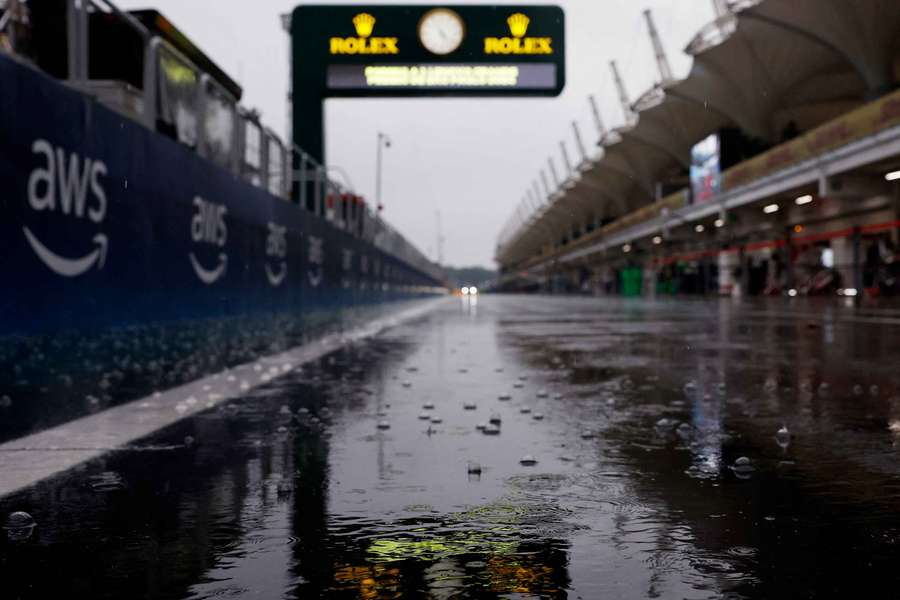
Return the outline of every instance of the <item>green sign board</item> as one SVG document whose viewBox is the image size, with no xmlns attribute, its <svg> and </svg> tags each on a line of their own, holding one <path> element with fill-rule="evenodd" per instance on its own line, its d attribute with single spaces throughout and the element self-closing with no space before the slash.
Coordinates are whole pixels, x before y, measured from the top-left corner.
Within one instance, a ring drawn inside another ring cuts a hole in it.
<svg viewBox="0 0 900 600">
<path fill-rule="evenodd" d="M 478 5 L 442 6 L 298 6 L 293 12 L 291 24 L 293 51 L 293 140 L 318 161 L 323 159 L 322 103 L 326 97 L 442 97 L 555 96 L 562 91 L 565 81 L 565 27 L 563 9 L 554 6 Z"/>
</svg>

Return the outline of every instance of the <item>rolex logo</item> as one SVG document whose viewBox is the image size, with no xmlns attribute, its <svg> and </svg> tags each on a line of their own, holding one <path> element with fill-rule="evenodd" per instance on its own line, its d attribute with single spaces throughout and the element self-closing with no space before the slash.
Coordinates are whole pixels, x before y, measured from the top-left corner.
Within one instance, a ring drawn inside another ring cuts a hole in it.
<svg viewBox="0 0 900 600">
<path fill-rule="evenodd" d="M 484 37 L 484 53 L 498 55 L 550 55 L 554 54 L 553 45 L 553 39 L 549 37 L 526 37 L 531 19 L 523 13 L 514 13 L 507 18 L 506 22 L 511 36 L 505 37 Z M 540 29 L 540 22 L 536 27 Z"/>
<path fill-rule="evenodd" d="M 521 38 L 526 35 L 530 19 L 525 15 L 521 13 L 515 13 L 508 18 L 507 21 L 512 36 L 516 38 Z"/>
<path fill-rule="evenodd" d="M 373 16 L 367 13 L 360 13 L 352 19 L 357 35 L 362 38 L 367 38 L 372 34 L 376 20 Z"/>
<path fill-rule="evenodd" d="M 331 55 L 395 55 L 399 53 L 398 37 L 371 37 L 376 23 L 376 18 L 369 13 L 359 13 L 351 20 L 355 29 L 356 37 L 331 37 L 329 43 Z"/>
</svg>

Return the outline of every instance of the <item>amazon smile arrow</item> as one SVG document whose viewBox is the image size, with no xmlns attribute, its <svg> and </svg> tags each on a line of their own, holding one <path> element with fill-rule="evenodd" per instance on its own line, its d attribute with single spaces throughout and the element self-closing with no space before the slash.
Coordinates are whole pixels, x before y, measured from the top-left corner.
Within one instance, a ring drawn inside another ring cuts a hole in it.
<svg viewBox="0 0 900 600">
<path fill-rule="evenodd" d="M 102 233 L 96 234 L 92 240 L 97 247 L 93 251 L 82 257 L 73 259 L 68 258 L 58 255 L 45 246 L 27 227 L 23 227 L 23 232 L 34 252 L 49 269 L 62 276 L 71 277 L 80 276 L 89 270 L 96 264 L 98 269 L 102 269 L 105 263 L 108 244 L 107 236 Z"/>
<path fill-rule="evenodd" d="M 227 262 L 228 258 L 225 253 L 219 253 L 219 265 L 213 269 L 207 269 L 201 265 L 192 252 L 188 255 L 196 275 L 204 283 L 208 285 L 214 283 L 224 275 L 227 269 Z"/>
</svg>

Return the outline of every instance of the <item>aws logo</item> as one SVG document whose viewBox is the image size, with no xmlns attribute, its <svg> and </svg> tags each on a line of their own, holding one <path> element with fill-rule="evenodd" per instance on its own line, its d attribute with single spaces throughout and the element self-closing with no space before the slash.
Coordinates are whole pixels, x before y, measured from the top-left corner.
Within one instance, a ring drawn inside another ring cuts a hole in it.
<svg viewBox="0 0 900 600">
<path fill-rule="evenodd" d="M 267 278 L 271 286 L 276 287 L 280 286 L 283 282 L 287 275 L 287 227 L 279 225 L 273 222 L 268 222 L 268 233 L 266 241 L 266 255 L 268 260 L 265 264 L 265 270 Z"/>
<path fill-rule="evenodd" d="M 196 275 L 204 284 L 211 285 L 220 279 L 226 274 L 228 262 L 228 255 L 224 252 L 227 241 L 227 206 L 206 200 L 197 195 L 192 201 L 196 211 L 191 220 L 191 238 L 196 249 L 189 252 L 189 259 Z M 214 267 L 203 266 L 198 256 L 202 254 L 209 256 L 214 256 L 217 260 Z M 203 250 L 208 247 L 209 251 Z"/>
<path fill-rule="evenodd" d="M 525 37 L 531 20 L 523 13 L 515 13 L 506 20 L 512 37 L 491 37 L 485 38 L 484 54 L 519 55 L 553 55 L 552 37 Z"/>
<path fill-rule="evenodd" d="M 107 196 L 103 183 L 108 171 L 105 162 L 54 146 L 48 140 L 38 139 L 33 142 L 32 150 L 35 155 L 43 158 L 42 164 L 33 169 L 29 175 L 27 186 L 28 204 L 31 210 L 47 218 L 54 214 L 61 215 L 62 220 L 55 220 L 61 231 L 71 231 L 75 222 L 88 220 L 96 230 L 93 236 L 83 240 L 82 245 L 87 246 L 91 242 L 91 249 L 81 256 L 71 257 L 58 254 L 45 245 L 29 227 L 23 226 L 23 234 L 36 255 L 50 270 L 63 277 L 76 277 L 84 274 L 95 267 L 102 269 L 105 263 L 108 245 L 107 235 L 102 231 L 107 210 Z"/>
<path fill-rule="evenodd" d="M 360 13 L 354 17 L 352 21 L 358 37 L 330 37 L 330 54 L 335 55 L 394 55 L 399 53 L 397 37 L 371 37 L 373 32 L 376 21 L 375 17 L 367 13 Z"/>
</svg>

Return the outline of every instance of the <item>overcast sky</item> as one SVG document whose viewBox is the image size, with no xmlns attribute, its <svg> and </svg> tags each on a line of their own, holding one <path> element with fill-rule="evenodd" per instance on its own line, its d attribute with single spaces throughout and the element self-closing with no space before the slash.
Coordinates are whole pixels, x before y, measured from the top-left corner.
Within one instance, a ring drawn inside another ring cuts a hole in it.
<svg viewBox="0 0 900 600">
<path fill-rule="evenodd" d="M 567 86 L 560 97 L 547 99 L 335 99 L 326 101 L 326 161 L 344 168 L 357 192 L 374 199 L 376 132 L 389 133 L 394 145 L 385 153 L 383 194 L 386 218 L 432 259 L 437 255 L 437 210 L 443 222 L 445 264 L 492 266 L 497 234 L 550 154 L 562 166 L 559 142 L 564 139 L 575 157 L 576 153 L 570 121 L 577 120 L 589 144 L 597 139 L 587 99 L 589 93 L 597 96 L 605 123 L 612 128 L 622 123 L 623 116 L 610 75 L 608 60 L 617 59 L 632 101 L 659 79 L 641 10 L 651 8 L 675 75 L 685 75 L 691 63 L 682 50 L 698 29 L 713 18 L 712 0 L 559 0 L 567 19 Z M 282 29 L 279 15 L 289 13 L 298 2 L 290 0 L 116 0 L 121 8 L 158 8 L 245 88 L 243 104 L 261 110 L 264 121 L 287 138 L 287 108 L 289 36 Z M 304 2 L 308 4 L 363 4 L 358 2 Z M 411 1 L 382 0 L 381 4 L 407 4 Z"/>
</svg>

